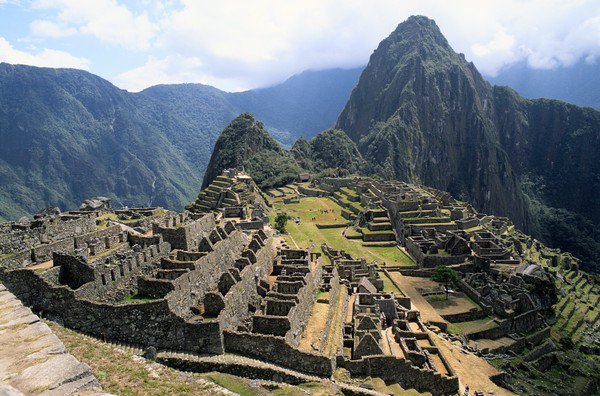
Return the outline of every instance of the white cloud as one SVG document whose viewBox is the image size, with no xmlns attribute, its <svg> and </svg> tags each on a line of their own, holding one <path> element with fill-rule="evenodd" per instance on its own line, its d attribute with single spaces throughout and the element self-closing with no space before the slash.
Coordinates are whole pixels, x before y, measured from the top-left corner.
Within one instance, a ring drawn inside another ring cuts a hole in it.
<svg viewBox="0 0 600 396">
<path fill-rule="evenodd" d="M 273 84 L 303 70 L 364 65 L 380 41 L 410 15 L 419 14 L 434 18 L 456 51 L 462 52 L 485 74 L 494 75 L 501 69 L 517 62 L 525 62 L 532 68 L 552 68 L 571 65 L 582 60 L 593 63 L 600 54 L 600 0 L 458 0 L 450 1 L 428 0 L 321 0 L 229 0 L 218 2 L 211 0 L 145 0 L 141 2 L 125 2 L 121 0 L 33 0 L 33 8 L 41 13 L 31 25 L 32 36 L 64 41 L 75 35 L 138 51 L 147 62 L 128 71 L 117 72 L 116 80 L 130 89 L 139 89 L 156 82 L 195 81 L 219 84 L 219 88 L 232 89 L 248 88 Z M 99 58 L 95 65 L 109 60 Z"/>
<path fill-rule="evenodd" d="M 195 83 L 202 83 L 220 87 L 227 90 L 240 90 L 246 87 L 238 85 L 234 80 L 223 80 L 215 77 L 204 71 L 202 61 L 196 57 L 184 57 L 177 55 L 172 55 L 161 59 L 151 58 L 143 65 L 120 74 L 115 78 L 115 83 L 119 86 L 130 91 L 136 92 L 153 85 L 162 84 Z"/>
<path fill-rule="evenodd" d="M 476 43 L 471 46 L 471 50 L 473 55 L 477 60 L 478 67 L 484 70 L 489 74 L 495 75 L 504 64 L 510 64 L 522 58 L 522 50 L 515 47 L 516 39 L 502 30 L 498 30 L 494 35 L 492 39 L 486 43 Z M 502 63 L 498 63 L 498 59 L 502 59 Z"/>
<path fill-rule="evenodd" d="M 36 0 L 33 4 L 34 8 L 44 10 L 56 10 L 58 13 L 56 18 L 60 24 L 68 29 L 74 29 L 81 34 L 91 35 L 102 41 L 123 46 L 129 49 L 145 50 L 150 48 L 158 28 L 150 19 L 145 11 L 135 16 L 127 6 L 120 4 L 115 0 Z M 44 23 L 48 26 L 57 23 L 50 21 L 40 21 L 38 23 Z"/>
<path fill-rule="evenodd" d="M 44 20 L 34 20 L 30 25 L 30 29 L 32 34 L 36 36 L 54 38 L 59 38 L 64 37 L 71 36 L 77 33 L 77 31 L 75 28 L 62 26 L 56 23 L 50 21 Z"/>
<path fill-rule="evenodd" d="M 48 49 L 44 49 L 35 53 L 17 50 L 4 38 L 0 36 L 0 61 L 15 64 L 23 64 L 42 67 L 50 67 L 57 68 L 62 67 L 82 69 L 88 69 L 90 62 L 86 59 L 77 57 L 63 51 Z"/>
<path fill-rule="evenodd" d="M 443 2 L 432 0 L 374 0 L 368 3 L 358 0 L 308 0 L 300 2 L 284 2 L 277 0 L 235 1 L 220 2 L 193 0 L 182 0 L 182 6 L 161 20 L 161 36 L 156 42 L 164 52 L 185 56 L 200 56 L 204 61 L 206 70 L 222 79 L 244 80 L 248 86 L 260 86 L 276 82 L 292 74 L 309 68 L 350 67 L 365 64 L 378 43 L 411 14 L 421 14 L 434 18 L 453 47 L 475 63 L 484 74 L 494 74 L 507 65 L 526 60 L 531 67 L 549 67 L 566 66 L 597 53 L 600 47 L 598 30 L 600 13 L 600 2 L 593 0 L 560 1 L 556 0 L 492 0 L 488 1 L 462 0 Z"/>
</svg>

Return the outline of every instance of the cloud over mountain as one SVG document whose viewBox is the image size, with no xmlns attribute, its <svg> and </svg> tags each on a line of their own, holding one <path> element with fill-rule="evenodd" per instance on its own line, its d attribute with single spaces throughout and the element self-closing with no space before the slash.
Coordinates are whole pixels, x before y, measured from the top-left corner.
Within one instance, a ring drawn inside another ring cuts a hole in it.
<svg viewBox="0 0 600 396">
<path fill-rule="evenodd" d="M 187 81 L 213 83 L 226 90 L 237 90 L 273 84 L 303 70 L 363 66 L 379 39 L 410 15 L 419 14 L 434 18 L 446 34 L 451 44 L 486 75 L 494 75 L 509 65 L 524 61 L 529 67 L 547 69 L 573 65 L 578 61 L 595 62 L 600 52 L 600 3 L 592 0 L 567 1 L 559 0 L 542 1 L 494 0 L 483 3 L 471 0 L 444 2 L 429 0 L 375 0 L 369 4 L 356 0 L 308 0 L 300 2 L 284 2 L 272 0 L 214 2 L 185 0 L 175 1 L 148 0 L 132 3 L 115 0 L 84 1 L 78 0 L 37 0 L 29 5 L 1 6 L 15 13 L 29 11 L 29 30 L 25 37 L 4 37 L 20 51 L 16 43 L 33 39 L 40 48 L 58 47 L 72 57 L 89 59 L 91 70 L 113 80 L 126 89 L 137 90 L 152 84 Z M 73 59 L 66 56 L 66 62 L 71 65 Z M 89 48 L 100 48 L 98 55 Z M 104 56 L 108 51 L 115 56 Z"/>
</svg>

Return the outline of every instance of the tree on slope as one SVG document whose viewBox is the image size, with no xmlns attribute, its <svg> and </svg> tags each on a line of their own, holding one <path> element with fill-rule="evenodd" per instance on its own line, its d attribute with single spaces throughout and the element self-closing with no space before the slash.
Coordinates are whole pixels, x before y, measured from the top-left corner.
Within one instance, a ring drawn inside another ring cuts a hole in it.
<svg viewBox="0 0 600 396">
<path fill-rule="evenodd" d="M 449 296 L 449 289 L 451 285 L 455 285 L 458 281 L 459 277 L 456 271 L 449 267 L 445 266 L 439 266 L 435 268 L 435 273 L 432 277 L 432 280 L 439 282 L 444 284 L 446 296 L 447 300 Z"/>
</svg>

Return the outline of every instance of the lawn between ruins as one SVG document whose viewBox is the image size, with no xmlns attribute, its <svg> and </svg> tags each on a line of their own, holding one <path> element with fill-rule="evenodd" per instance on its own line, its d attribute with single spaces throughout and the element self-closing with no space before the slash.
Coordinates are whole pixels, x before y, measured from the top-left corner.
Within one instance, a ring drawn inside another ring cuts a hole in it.
<svg viewBox="0 0 600 396">
<path fill-rule="evenodd" d="M 33 311 L 65 327 L 52 325 L 84 364 L 87 356 L 98 380 L 88 382 L 120 393 L 115 369 L 103 371 L 101 361 L 91 351 L 78 355 L 77 333 L 103 347 L 117 344 L 131 353 L 174 370 L 207 374 L 202 378 L 243 394 L 293 393 L 394 394 L 456 394 L 466 388 L 493 394 L 558 393 L 572 389 L 578 395 L 593 391 L 598 374 L 599 291 L 595 278 L 579 270 L 576 258 L 544 246 L 516 230 L 508 219 L 481 214 L 444 192 L 399 182 L 388 182 L 361 177 L 323 178 L 262 191 L 243 170 L 229 169 L 211 183 L 182 213 L 156 208 L 113 209 L 106 198 L 85 201 L 79 211 L 44 210 L 30 220 L 0 225 L 0 283 Z M 432 278 L 439 266 L 449 267 L 459 275 L 449 292 Z M 271 224 L 278 212 L 288 215 L 286 233 L 280 234 Z M 21 371 L 4 381 L 18 388 Z M 578 368 L 558 380 L 566 365 Z M 165 381 L 175 378 L 173 371 L 164 371 Z M 259 380 L 253 389 L 243 377 Z M 179 388 L 200 391 L 198 383 Z M 36 392 L 50 391 L 52 383 Z M 272 386 L 272 381 L 288 385 Z"/>
</svg>

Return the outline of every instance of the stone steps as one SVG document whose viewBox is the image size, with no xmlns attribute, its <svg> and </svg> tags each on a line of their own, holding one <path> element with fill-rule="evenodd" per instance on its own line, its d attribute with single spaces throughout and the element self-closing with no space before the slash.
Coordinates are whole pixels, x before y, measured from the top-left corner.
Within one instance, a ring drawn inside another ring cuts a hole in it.
<svg viewBox="0 0 600 396">
<path fill-rule="evenodd" d="M 231 186 L 233 183 L 226 181 L 219 180 L 215 180 L 210 184 L 225 189 L 231 187 Z"/>
<path fill-rule="evenodd" d="M 375 223 L 372 222 L 368 223 L 368 229 L 372 231 L 379 231 L 392 230 L 392 224 L 389 222 L 385 222 Z"/>
<path fill-rule="evenodd" d="M 389 223 L 390 221 L 389 217 L 385 216 L 386 217 L 376 217 L 372 219 L 372 222 L 375 223 Z"/>
<path fill-rule="evenodd" d="M 26 307 L 0 283 L 0 394 L 34 394 L 57 395 L 86 394 L 100 394 L 100 385 L 89 367 L 78 360 L 72 355 L 68 353 L 64 345 L 47 324 L 42 321 Z"/>
</svg>

